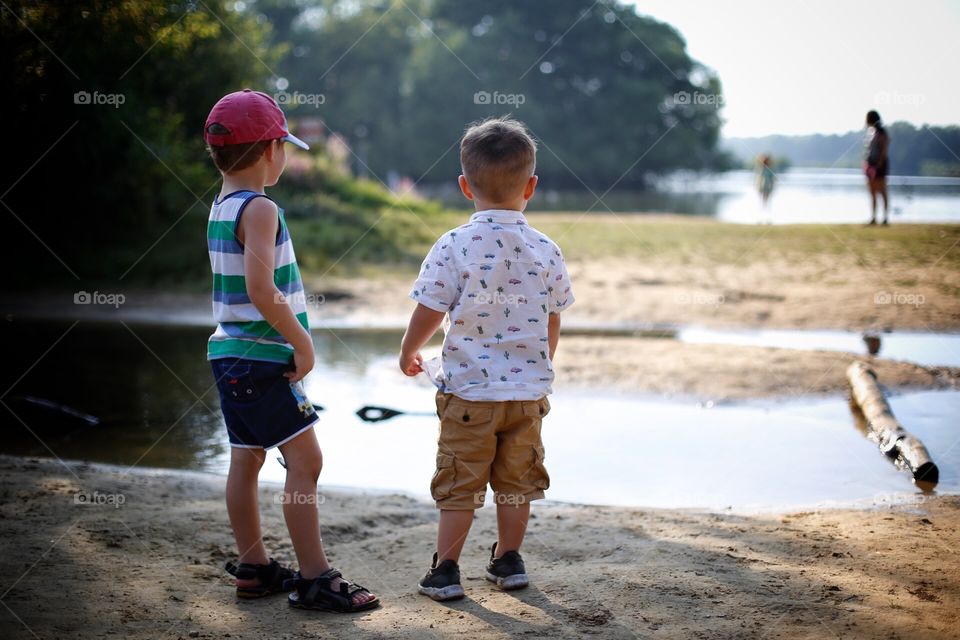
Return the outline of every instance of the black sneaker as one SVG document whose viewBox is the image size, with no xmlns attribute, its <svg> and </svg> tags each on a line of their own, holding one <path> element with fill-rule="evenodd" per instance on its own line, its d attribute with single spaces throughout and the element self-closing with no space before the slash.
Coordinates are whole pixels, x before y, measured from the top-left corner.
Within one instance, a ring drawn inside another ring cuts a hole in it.
<svg viewBox="0 0 960 640">
<path fill-rule="evenodd" d="M 494 583 L 503 590 L 509 590 L 520 589 L 528 586 L 529 582 L 522 556 L 516 551 L 508 551 L 499 558 L 494 559 L 497 543 L 494 543 L 491 552 L 491 559 L 487 566 L 486 579 Z"/>
<path fill-rule="evenodd" d="M 434 553 L 431 567 L 418 584 L 418 592 L 438 601 L 445 601 L 463 598 L 465 594 L 460 582 L 460 571 L 457 563 L 450 559 L 444 561 L 437 567 L 437 554 Z"/>
</svg>

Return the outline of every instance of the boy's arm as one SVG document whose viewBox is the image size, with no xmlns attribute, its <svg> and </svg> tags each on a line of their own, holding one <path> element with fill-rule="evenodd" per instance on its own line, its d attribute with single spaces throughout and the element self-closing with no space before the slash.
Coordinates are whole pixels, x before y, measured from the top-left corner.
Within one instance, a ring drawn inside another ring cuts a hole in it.
<svg viewBox="0 0 960 640">
<path fill-rule="evenodd" d="M 422 304 L 418 304 L 411 317 L 402 341 L 399 365 L 404 374 L 408 376 L 414 376 L 421 372 L 423 359 L 419 351 L 435 333 L 442 323 L 445 313 L 433 310 Z"/>
<path fill-rule="evenodd" d="M 237 231 L 239 239 L 244 246 L 244 270 L 248 297 L 268 323 L 281 334 L 294 349 L 294 360 L 295 370 L 284 374 L 293 382 L 301 380 L 314 367 L 314 351 L 311 337 L 298 320 L 274 282 L 274 268 L 275 244 L 279 225 L 278 210 L 273 202 L 265 198 L 254 198 L 245 208 Z"/>
<path fill-rule="evenodd" d="M 552 360 L 556 351 L 558 345 L 560 334 L 560 328 L 561 322 L 559 313 L 550 312 L 548 320 L 548 342 L 550 359 Z"/>
</svg>

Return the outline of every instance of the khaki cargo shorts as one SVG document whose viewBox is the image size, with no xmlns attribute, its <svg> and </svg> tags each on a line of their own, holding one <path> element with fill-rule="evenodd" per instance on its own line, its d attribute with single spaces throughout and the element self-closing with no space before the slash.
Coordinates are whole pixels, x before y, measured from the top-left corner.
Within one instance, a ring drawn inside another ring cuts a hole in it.
<svg viewBox="0 0 960 640">
<path fill-rule="evenodd" d="M 472 510 L 483 506 L 488 483 L 493 487 L 496 504 L 521 504 L 544 497 L 544 492 L 549 486 L 549 477 L 544 465 L 544 450 L 541 439 L 541 420 L 550 411 L 550 405 L 546 397 L 529 401 L 469 401 L 439 391 L 436 397 L 437 411 L 440 421 L 436 470 L 431 483 L 431 492 L 438 508 L 452 510 Z"/>
</svg>

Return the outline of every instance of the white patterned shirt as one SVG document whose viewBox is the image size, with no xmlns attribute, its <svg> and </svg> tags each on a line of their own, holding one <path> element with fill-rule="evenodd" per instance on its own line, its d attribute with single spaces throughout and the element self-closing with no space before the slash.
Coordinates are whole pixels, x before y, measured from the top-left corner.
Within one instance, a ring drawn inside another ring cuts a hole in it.
<svg viewBox="0 0 960 640">
<path fill-rule="evenodd" d="M 445 337 L 439 363 L 428 363 L 427 369 L 439 389 L 467 400 L 501 401 L 512 400 L 534 400 L 550 393 L 554 374 L 548 347 L 548 317 L 569 307 L 574 301 L 570 280 L 559 247 L 545 235 L 529 226 L 521 211 L 486 210 L 474 213 L 468 223 L 446 233 L 437 241 L 425 259 L 410 297 L 430 309 L 448 314 L 444 323 Z"/>
</svg>

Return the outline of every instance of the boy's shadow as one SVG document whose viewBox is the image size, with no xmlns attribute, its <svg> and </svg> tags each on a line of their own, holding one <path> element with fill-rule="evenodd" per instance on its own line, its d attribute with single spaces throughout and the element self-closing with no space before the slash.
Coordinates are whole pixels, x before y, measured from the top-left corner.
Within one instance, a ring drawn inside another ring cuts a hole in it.
<svg viewBox="0 0 960 640">
<path fill-rule="evenodd" d="M 473 599 L 469 595 L 462 599 L 438 604 L 471 615 L 510 636 L 519 636 L 527 634 L 532 636 L 553 635 L 547 632 L 567 631 L 571 637 L 579 637 L 589 629 L 595 632 L 602 631 L 604 637 L 637 638 L 636 633 L 614 619 L 613 615 L 608 609 L 598 606 L 589 599 L 585 599 L 582 607 L 578 609 L 562 605 L 550 599 L 543 591 L 532 584 L 523 589 L 498 593 L 514 598 L 528 606 L 542 611 L 551 621 L 546 623 L 525 620 L 523 616 L 516 616 L 495 611 Z"/>
</svg>

